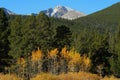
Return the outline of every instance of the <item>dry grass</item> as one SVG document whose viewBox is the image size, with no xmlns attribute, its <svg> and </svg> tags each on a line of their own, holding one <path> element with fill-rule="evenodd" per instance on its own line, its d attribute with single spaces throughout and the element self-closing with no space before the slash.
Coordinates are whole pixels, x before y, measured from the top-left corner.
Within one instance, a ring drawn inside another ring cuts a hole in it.
<svg viewBox="0 0 120 80">
<path fill-rule="evenodd" d="M 120 79 L 113 77 L 115 76 L 111 76 L 109 77 L 105 77 L 102 79 L 100 80 L 120 80 Z"/>
<path fill-rule="evenodd" d="M 24 80 L 19 78 L 15 75 L 13 73 L 12 75 L 8 74 L 4 75 L 5 74 L 0 74 L 0 80 Z"/>
<path fill-rule="evenodd" d="M 114 76 L 106 77 L 102 78 L 104 79 L 100 79 L 100 77 L 98 75 L 84 72 L 75 73 L 77 72 L 73 73 L 69 73 L 65 74 L 64 73 L 59 75 L 55 75 L 48 73 L 41 73 L 37 75 L 33 78 L 29 79 L 32 80 L 120 80 L 120 79 L 116 78 Z M 0 80 L 24 80 L 19 78 L 15 75 L 13 73 L 12 75 L 8 74 L 4 75 L 5 74 L 0 74 Z"/>
<path fill-rule="evenodd" d="M 41 73 L 39 74 L 35 77 L 30 80 L 58 80 L 58 77 L 55 75 L 53 75 L 49 73 Z"/>
<path fill-rule="evenodd" d="M 100 77 L 94 74 L 84 72 L 80 72 L 78 73 L 70 73 L 57 75 L 53 75 L 48 73 L 47 74 L 45 73 L 39 74 L 35 77 L 30 80 L 100 80 Z"/>
</svg>

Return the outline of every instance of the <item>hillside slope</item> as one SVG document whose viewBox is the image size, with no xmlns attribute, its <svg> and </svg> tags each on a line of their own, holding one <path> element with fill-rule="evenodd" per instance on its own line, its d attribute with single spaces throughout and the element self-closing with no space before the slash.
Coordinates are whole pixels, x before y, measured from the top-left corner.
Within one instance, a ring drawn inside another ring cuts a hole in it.
<svg viewBox="0 0 120 80">
<path fill-rule="evenodd" d="M 118 3 L 117 3 L 107 8 L 97 12 L 88 16 L 89 17 L 94 17 L 104 21 L 113 22 L 115 23 L 119 21 L 120 19 L 120 2 Z"/>
<path fill-rule="evenodd" d="M 110 31 L 114 31 L 117 26 L 118 26 L 120 19 L 120 2 L 118 3 L 117 3 L 109 7 L 94 13 L 84 17 L 82 17 L 78 19 L 74 20 L 76 28 L 76 30 L 80 28 L 80 27 L 84 27 L 97 28 L 102 28 L 107 29 L 107 27 Z"/>
</svg>

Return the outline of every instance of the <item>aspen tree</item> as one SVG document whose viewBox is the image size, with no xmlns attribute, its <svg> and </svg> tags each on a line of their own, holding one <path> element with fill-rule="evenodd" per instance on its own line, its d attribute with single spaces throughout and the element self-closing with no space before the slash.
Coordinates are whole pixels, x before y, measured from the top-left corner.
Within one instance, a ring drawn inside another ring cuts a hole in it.
<svg viewBox="0 0 120 80">
<path fill-rule="evenodd" d="M 56 48 L 50 51 L 48 51 L 49 64 L 49 68 L 48 66 L 50 73 L 57 74 L 58 72 L 58 63 L 59 65 L 58 60 L 58 49 Z"/>
</svg>

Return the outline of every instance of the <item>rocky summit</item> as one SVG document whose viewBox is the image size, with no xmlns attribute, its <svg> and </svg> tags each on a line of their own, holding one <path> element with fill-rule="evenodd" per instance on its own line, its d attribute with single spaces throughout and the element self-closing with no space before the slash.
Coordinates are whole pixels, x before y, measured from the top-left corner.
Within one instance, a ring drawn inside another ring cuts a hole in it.
<svg viewBox="0 0 120 80">
<path fill-rule="evenodd" d="M 81 12 L 75 10 L 68 7 L 62 6 L 58 5 L 60 6 L 56 6 L 55 8 L 50 8 L 46 10 L 40 11 L 46 14 L 47 16 L 52 17 L 62 18 L 71 20 L 79 18 L 85 16 L 85 14 Z"/>
</svg>

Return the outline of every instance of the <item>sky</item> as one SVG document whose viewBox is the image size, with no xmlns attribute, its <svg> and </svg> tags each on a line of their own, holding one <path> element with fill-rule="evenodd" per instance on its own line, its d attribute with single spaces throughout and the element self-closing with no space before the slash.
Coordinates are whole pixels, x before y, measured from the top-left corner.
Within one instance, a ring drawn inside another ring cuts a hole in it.
<svg viewBox="0 0 120 80">
<path fill-rule="evenodd" d="M 58 5 L 70 7 L 71 8 L 86 14 L 90 14 L 103 9 L 112 5 L 118 2 L 120 2 L 120 0 L 0 0 L 0 7 L 3 7 L 14 12 L 18 14 L 25 14 L 38 13 L 42 10 L 45 10 L 49 8 L 53 8 Z"/>
</svg>

